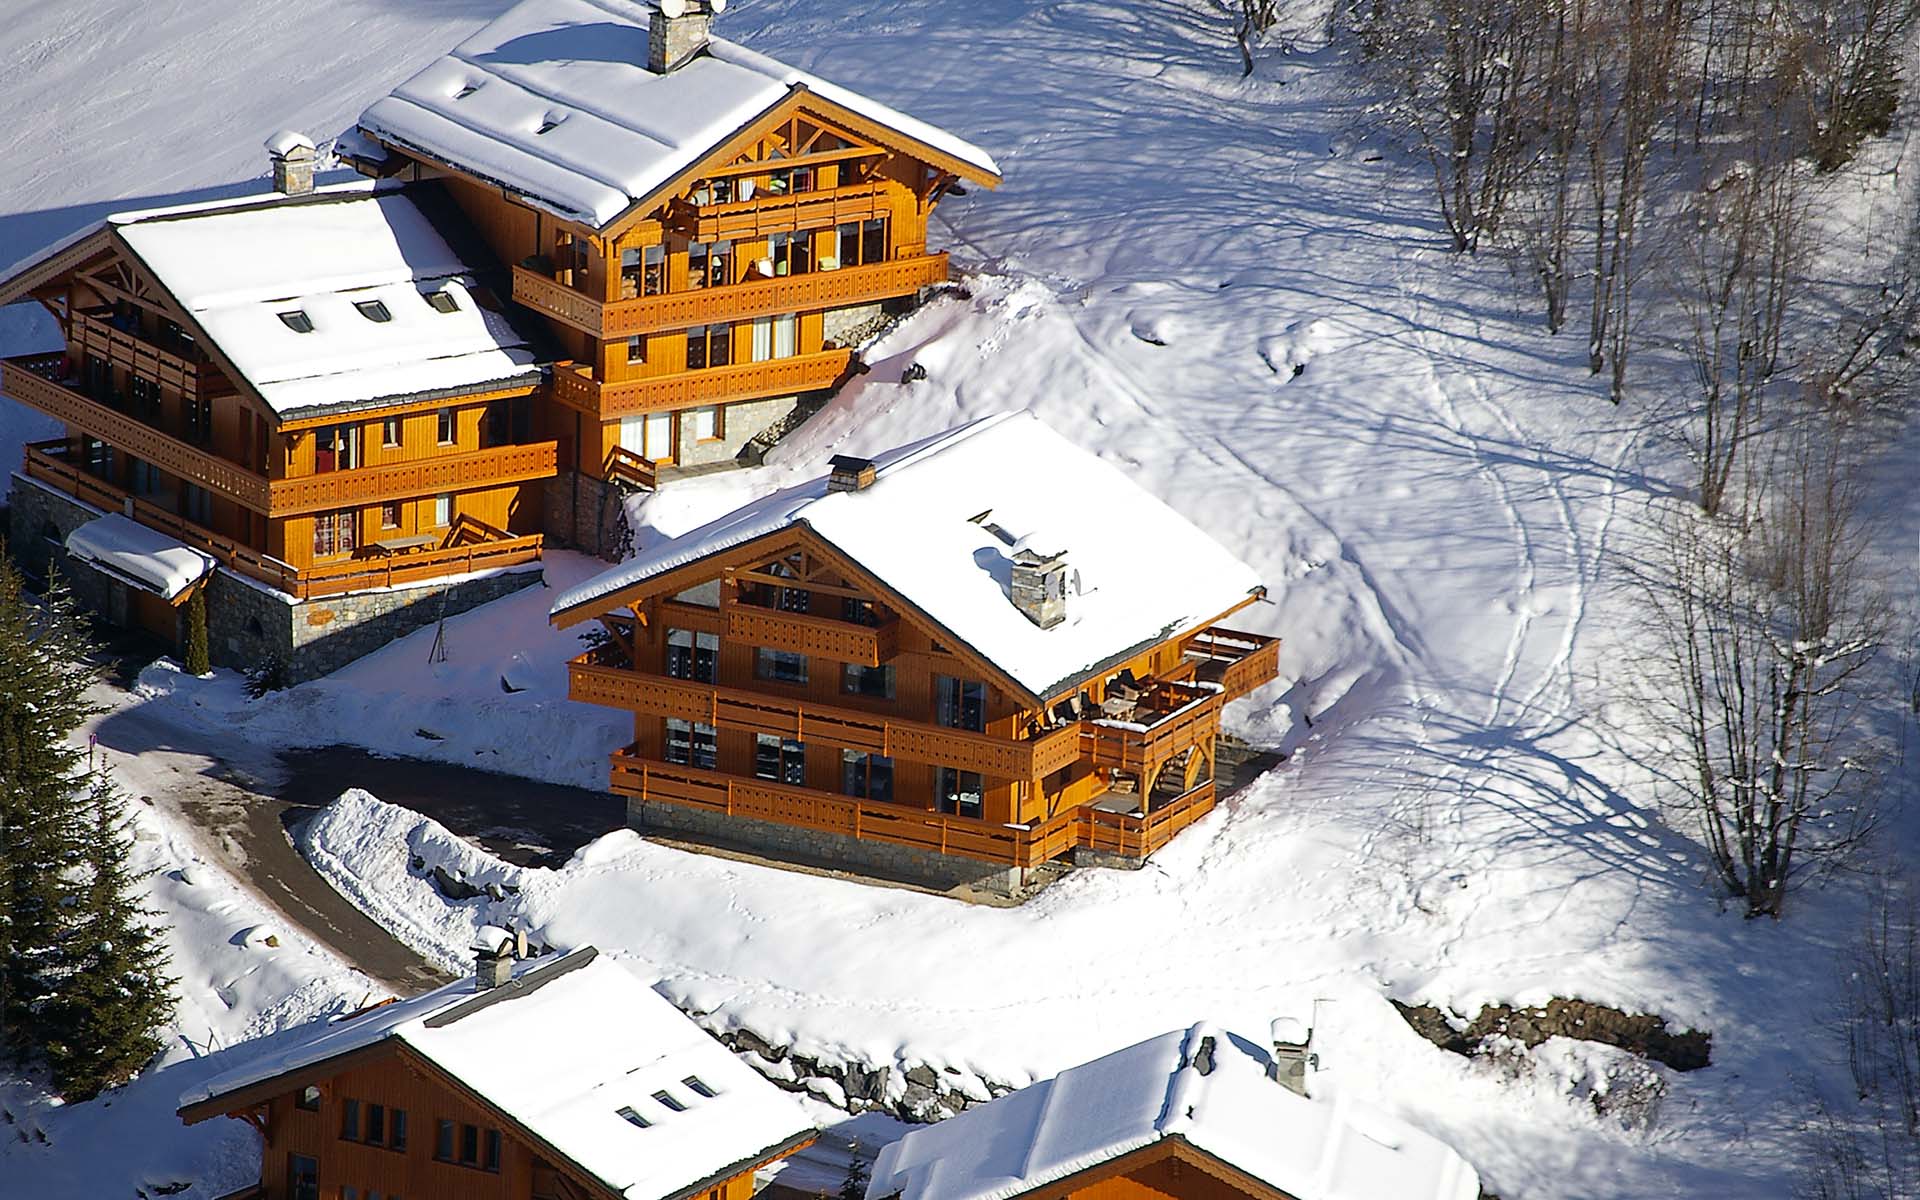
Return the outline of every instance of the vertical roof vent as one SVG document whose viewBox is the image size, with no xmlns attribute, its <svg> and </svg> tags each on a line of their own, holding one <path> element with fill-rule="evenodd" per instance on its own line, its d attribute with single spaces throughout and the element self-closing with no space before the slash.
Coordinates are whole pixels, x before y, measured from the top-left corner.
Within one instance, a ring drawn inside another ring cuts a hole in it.
<svg viewBox="0 0 1920 1200">
<path fill-rule="evenodd" d="M 267 140 L 265 146 L 270 156 L 272 180 L 275 190 L 290 196 L 311 194 L 314 189 L 314 176 L 317 153 L 314 142 L 304 134 L 290 130 L 281 130 Z"/>
<path fill-rule="evenodd" d="M 656 74 L 667 74 L 683 65 L 706 48 L 713 17 L 725 9 L 726 0 L 658 0 L 649 25 L 648 69 Z"/>
<path fill-rule="evenodd" d="M 871 459 L 848 456 L 834 456 L 829 461 L 830 470 L 828 485 L 828 492 L 847 492 L 864 491 L 874 483 L 877 476 L 877 467 Z"/>
</svg>

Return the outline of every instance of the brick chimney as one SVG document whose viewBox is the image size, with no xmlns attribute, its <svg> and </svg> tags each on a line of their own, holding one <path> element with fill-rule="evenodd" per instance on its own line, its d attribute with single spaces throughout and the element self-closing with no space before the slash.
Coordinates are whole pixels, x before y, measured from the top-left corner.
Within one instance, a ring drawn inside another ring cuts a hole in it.
<svg viewBox="0 0 1920 1200">
<path fill-rule="evenodd" d="M 296 131 L 282 130 L 268 139 L 265 144 L 270 156 L 273 187 L 278 191 L 291 197 L 313 193 L 316 155 L 316 146 L 309 137 Z"/>
<path fill-rule="evenodd" d="M 657 74 L 667 74 L 683 65 L 707 45 L 712 18 L 724 9 L 726 0 L 659 0 L 651 17 L 649 29 L 648 69 Z"/>
<path fill-rule="evenodd" d="M 1043 554 L 1030 548 L 1021 548 L 1014 552 L 1011 583 L 1011 598 L 1014 604 L 1029 620 L 1042 629 L 1050 629 L 1065 621 L 1067 614 L 1067 572 L 1066 553 Z"/>
</svg>

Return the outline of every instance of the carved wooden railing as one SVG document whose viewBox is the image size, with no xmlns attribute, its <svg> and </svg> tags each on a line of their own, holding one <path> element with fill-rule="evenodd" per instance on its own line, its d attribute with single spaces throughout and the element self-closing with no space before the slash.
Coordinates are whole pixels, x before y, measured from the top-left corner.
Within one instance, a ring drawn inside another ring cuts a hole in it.
<svg viewBox="0 0 1920 1200">
<path fill-rule="evenodd" d="M 173 437 L 141 421 L 94 400 L 58 379 L 62 355 L 44 355 L 9 359 L 0 363 L 0 392 L 41 411 L 181 479 L 261 513 L 269 510 L 270 492 L 268 479 L 228 460 Z"/>
<path fill-rule="evenodd" d="M 1195 678 L 1222 685 L 1228 700 L 1240 698 L 1275 678 L 1278 673 L 1278 656 L 1282 640 L 1272 636 L 1244 633 L 1220 627 L 1212 627 L 1198 633 L 1183 646 L 1183 656 L 1196 662 Z"/>
<path fill-rule="evenodd" d="M 556 400 L 600 420 L 707 405 L 805 392 L 837 386 L 850 367 L 851 352 L 843 349 L 612 383 L 597 382 L 579 366 L 564 363 L 554 366 L 552 392 Z"/>
<path fill-rule="evenodd" d="M 1080 755 L 1078 726 L 1067 726 L 1032 740 L 1018 740 L 920 722 L 902 721 L 877 714 L 759 692 L 671 678 L 598 663 L 587 653 L 570 663 L 570 699 L 624 709 L 643 715 L 679 718 L 729 728 L 823 742 L 912 761 L 948 765 L 1005 780 L 1033 780 L 1073 761 Z"/>
<path fill-rule="evenodd" d="M 724 636 L 753 645 L 875 667 L 894 657 L 898 649 L 899 620 L 895 618 L 873 627 L 811 614 L 796 613 L 739 603 L 724 604 Z"/>
<path fill-rule="evenodd" d="M 104 510 L 120 512 L 217 559 L 222 565 L 301 600 L 419 582 L 539 561 L 543 539 L 538 535 L 500 538 L 390 556 L 370 551 L 363 557 L 301 569 L 196 524 L 77 469 L 56 451 L 64 442 L 48 442 L 27 446 L 23 473 L 33 479 Z"/>
<path fill-rule="evenodd" d="M 644 491 L 657 490 L 657 466 L 653 461 L 638 453 L 621 446 L 615 446 L 609 452 L 604 468 L 605 479 Z"/>
<path fill-rule="evenodd" d="M 202 366 L 185 357 L 162 349 L 138 334 L 119 329 L 95 313 L 80 311 L 74 314 L 71 335 L 75 361 L 87 354 L 108 361 L 137 375 L 186 394 L 207 394 L 231 389 L 216 369 Z"/>
<path fill-rule="evenodd" d="M 876 181 L 831 189 L 778 195 L 759 193 L 749 200 L 703 205 L 679 202 L 670 207 L 666 222 L 677 231 L 697 241 L 764 238 L 768 233 L 823 228 L 844 222 L 861 221 L 889 214 L 891 207 L 890 191 L 900 185 Z"/>
<path fill-rule="evenodd" d="M 506 446 L 459 454 L 275 480 L 270 485 L 271 515 L 282 516 L 548 478 L 557 470 L 557 442 L 544 442 Z"/>
<path fill-rule="evenodd" d="M 609 302 L 598 301 L 525 266 L 513 267 L 513 298 L 599 339 L 614 339 L 717 322 L 849 306 L 910 294 L 948 279 L 948 258 L 944 252 L 882 262 Z"/>
<path fill-rule="evenodd" d="M 1157 681 L 1148 690 L 1146 701 L 1157 706 L 1158 714 L 1146 720 L 1133 722 L 1096 719 L 1082 721 L 1081 756 L 1092 760 L 1096 765 L 1141 773 L 1216 732 L 1224 696 L 1211 688 Z"/>
</svg>

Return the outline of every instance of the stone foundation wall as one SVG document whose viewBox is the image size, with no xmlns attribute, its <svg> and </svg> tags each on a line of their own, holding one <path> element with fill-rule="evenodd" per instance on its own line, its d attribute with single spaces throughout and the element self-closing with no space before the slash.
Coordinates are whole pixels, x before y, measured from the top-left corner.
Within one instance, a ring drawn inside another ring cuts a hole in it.
<svg viewBox="0 0 1920 1200">
<path fill-rule="evenodd" d="M 850 332 L 875 322 L 886 310 L 881 301 L 869 304 L 850 306 L 826 310 L 823 315 L 823 332 L 825 342 L 838 345 L 847 344 L 840 340 Z"/>
<path fill-rule="evenodd" d="M 984 862 L 749 818 L 727 816 L 677 804 L 627 798 L 628 824 L 637 830 L 676 831 L 770 855 L 840 865 L 855 870 L 880 874 L 939 889 L 973 885 L 1005 895 L 1016 895 L 1022 882 L 1020 869 L 999 867 Z"/>
<path fill-rule="evenodd" d="M 763 431 L 783 420 L 793 411 L 798 401 L 796 395 L 731 403 L 724 407 L 723 438 L 703 442 L 695 440 L 695 420 L 692 411 L 679 413 L 679 466 L 690 467 L 728 461 L 738 457 L 743 447 Z"/>
<path fill-rule="evenodd" d="M 577 472 L 563 470 L 544 484 L 544 531 L 548 543 L 610 558 L 619 542 L 619 520 L 626 491 L 617 485 Z"/>
</svg>

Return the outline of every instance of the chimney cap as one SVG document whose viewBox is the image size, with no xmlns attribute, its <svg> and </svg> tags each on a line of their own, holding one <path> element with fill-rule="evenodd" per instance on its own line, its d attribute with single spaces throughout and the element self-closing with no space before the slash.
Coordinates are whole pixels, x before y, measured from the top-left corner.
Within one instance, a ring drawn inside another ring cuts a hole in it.
<svg viewBox="0 0 1920 1200">
<path fill-rule="evenodd" d="M 512 931 L 500 926 L 490 924 L 481 926 L 476 933 L 471 949 L 479 954 L 492 957 L 505 957 L 512 956 L 515 950 L 516 938 Z"/>
<path fill-rule="evenodd" d="M 852 491 L 862 491 L 871 486 L 877 479 L 877 466 L 871 459 L 836 454 L 829 461 L 830 472 L 828 480 L 829 492 Z"/>
<path fill-rule="evenodd" d="M 1312 1032 L 1311 1028 L 1298 1018 L 1288 1017 L 1276 1018 L 1271 1024 L 1270 1035 L 1272 1042 L 1276 1045 L 1299 1047 L 1309 1044 Z"/>
<path fill-rule="evenodd" d="M 298 131 L 283 128 L 269 137 L 264 144 L 269 153 L 276 158 L 287 158 L 303 155 L 310 157 L 316 154 L 316 145 L 309 136 Z"/>
</svg>

